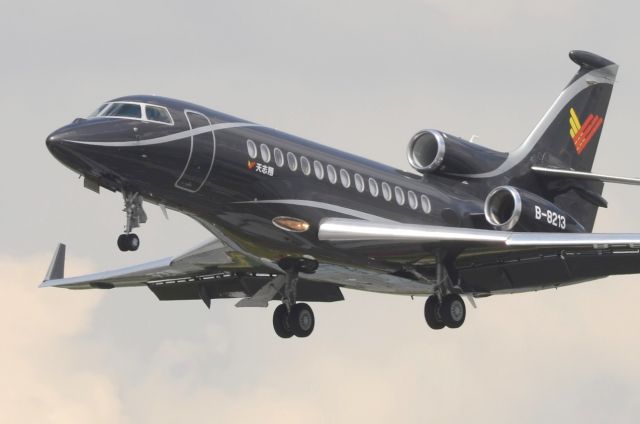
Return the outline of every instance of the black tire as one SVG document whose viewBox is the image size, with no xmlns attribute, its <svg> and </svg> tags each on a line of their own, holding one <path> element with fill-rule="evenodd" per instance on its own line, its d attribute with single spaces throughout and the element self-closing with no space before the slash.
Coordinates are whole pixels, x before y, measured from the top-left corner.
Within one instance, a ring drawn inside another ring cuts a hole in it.
<svg viewBox="0 0 640 424">
<path fill-rule="evenodd" d="M 140 245 L 140 241 L 137 235 L 132 233 L 127 236 L 128 251 L 137 251 Z"/>
<path fill-rule="evenodd" d="M 293 332 L 297 337 L 308 337 L 312 332 L 315 325 L 315 318 L 312 309 L 308 304 L 302 303 L 298 303 L 293 306 L 289 317 L 289 325 Z"/>
<path fill-rule="evenodd" d="M 117 242 L 117 244 L 119 249 L 124 252 L 129 250 L 128 243 L 128 235 L 126 234 L 122 234 L 118 237 Z"/>
<path fill-rule="evenodd" d="M 452 294 L 445 296 L 439 309 L 439 315 L 446 326 L 450 328 L 459 328 L 464 323 L 466 315 L 466 308 L 463 300 L 458 294 Z"/>
<path fill-rule="evenodd" d="M 424 312 L 425 319 L 427 323 L 431 329 L 438 330 L 444 328 L 445 324 L 440 318 L 438 312 L 440 305 L 440 301 L 436 295 L 432 295 L 427 298 L 425 303 Z"/>
<path fill-rule="evenodd" d="M 284 304 L 280 304 L 274 311 L 273 318 L 273 326 L 276 333 L 279 337 L 284 338 L 290 338 L 294 335 L 293 331 L 289 328 L 289 316 L 287 308 Z"/>
</svg>

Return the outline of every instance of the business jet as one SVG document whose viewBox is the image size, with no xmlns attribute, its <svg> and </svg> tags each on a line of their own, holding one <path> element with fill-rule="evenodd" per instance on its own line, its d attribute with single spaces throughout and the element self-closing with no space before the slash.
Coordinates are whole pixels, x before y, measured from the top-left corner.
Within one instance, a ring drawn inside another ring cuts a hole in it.
<svg viewBox="0 0 640 424">
<path fill-rule="evenodd" d="M 408 142 L 408 162 L 416 172 L 406 172 L 194 104 L 156 96 L 128 96 L 105 102 L 87 117 L 77 119 L 49 135 L 45 143 L 54 157 L 82 177 L 86 188 L 99 192 L 101 188 L 122 194 L 126 216 L 124 230 L 116 242 L 121 251 L 135 251 L 142 244 L 133 230 L 146 221 L 145 203 L 183 213 L 200 223 L 215 238 L 180 255 L 121 269 L 68 278 L 64 276 L 65 245 L 59 243 L 42 286 L 75 289 L 108 289 L 146 285 L 161 300 L 201 300 L 210 308 L 212 299 L 238 298 L 237 307 L 267 307 L 270 300 L 278 303 L 273 314 L 273 325 L 278 337 L 309 337 L 316 321 L 308 302 L 344 301 L 343 288 L 410 296 L 425 296 L 424 318 L 431 329 L 459 328 L 466 318 L 465 298 L 474 307 L 476 298 L 565 286 L 612 275 L 640 273 L 640 234 L 592 234 L 598 208 L 608 206 L 602 195 L 604 182 L 640 184 L 640 180 L 591 173 L 618 67 L 614 62 L 585 51 L 571 51 L 569 57 L 580 68 L 520 147 L 509 153 L 496 151 L 439 130 L 428 129 L 417 132 Z"/>
</svg>

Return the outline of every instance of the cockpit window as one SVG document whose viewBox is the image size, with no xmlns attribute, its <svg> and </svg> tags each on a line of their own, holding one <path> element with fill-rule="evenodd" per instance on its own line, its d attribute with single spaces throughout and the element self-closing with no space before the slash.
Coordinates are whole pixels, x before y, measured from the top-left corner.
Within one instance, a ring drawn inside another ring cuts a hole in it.
<svg viewBox="0 0 640 424">
<path fill-rule="evenodd" d="M 142 116 L 141 107 L 139 104 L 127 103 L 111 103 L 100 112 L 98 116 L 103 117 L 112 117 L 135 118 L 140 119 Z"/>
<path fill-rule="evenodd" d="M 169 125 L 175 124 L 167 107 L 134 102 L 109 102 L 102 105 L 87 117 L 90 118 L 122 118 L 156 122 Z"/>
<path fill-rule="evenodd" d="M 146 116 L 147 120 L 169 124 L 173 123 L 170 115 L 167 109 L 163 107 L 154 106 L 150 105 L 145 105 Z"/>
</svg>

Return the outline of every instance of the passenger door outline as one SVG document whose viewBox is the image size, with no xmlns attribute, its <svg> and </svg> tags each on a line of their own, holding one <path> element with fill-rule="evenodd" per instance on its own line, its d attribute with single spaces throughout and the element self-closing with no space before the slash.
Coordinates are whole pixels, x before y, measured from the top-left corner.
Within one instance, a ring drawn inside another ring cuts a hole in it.
<svg viewBox="0 0 640 424">
<path fill-rule="evenodd" d="M 182 173 L 174 185 L 177 188 L 193 193 L 198 192 L 204 185 L 208 179 L 212 171 L 215 158 L 216 146 L 215 132 L 213 130 L 211 122 L 207 116 L 200 112 L 192 110 L 185 109 L 184 113 L 188 123 L 189 127 L 191 141 L 189 157 Z M 198 178 L 196 171 L 198 159 L 202 160 L 204 158 L 197 158 L 198 153 L 203 153 L 202 149 L 208 149 L 207 143 L 211 143 L 211 160 L 204 176 Z M 192 117 L 189 116 L 194 115 L 205 120 L 207 124 L 194 128 L 193 126 Z M 212 130 L 206 131 L 198 134 L 194 134 L 198 128 L 208 127 Z M 196 184 L 192 184 L 194 179 L 202 181 L 196 181 Z"/>
</svg>

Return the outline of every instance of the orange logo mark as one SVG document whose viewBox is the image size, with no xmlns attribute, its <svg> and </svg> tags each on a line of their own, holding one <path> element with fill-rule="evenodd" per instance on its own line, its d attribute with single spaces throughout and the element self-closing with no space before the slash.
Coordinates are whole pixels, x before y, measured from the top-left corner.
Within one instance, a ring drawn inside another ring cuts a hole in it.
<svg viewBox="0 0 640 424">
<path fill-rule="evenodd" d="M 574 109 L 570 108 L 570 117 L 569 121 L 570 125 L 570 134 L 578 154 L 581 154 L 603 123 L 603 118 L 590 113 L 584 123 L 581 123 Z"/>
<path fill-rule="evenodd" d="M 249 160 L 247 163 L 247 166 L 249 170 L 253 170 L 256 166 L 256 161 Z"/>
</svg>

